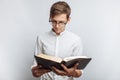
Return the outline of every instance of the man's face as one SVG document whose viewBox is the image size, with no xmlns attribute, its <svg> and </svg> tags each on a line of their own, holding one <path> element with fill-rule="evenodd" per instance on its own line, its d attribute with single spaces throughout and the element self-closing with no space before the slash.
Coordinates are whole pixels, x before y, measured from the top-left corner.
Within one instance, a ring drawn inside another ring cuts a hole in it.
<svg viewBox="0 0 120 80">
<path fill-rule="evenodd" d="M 59 14 L 61 15 L 56 15 L 50 19 L 50 21 L 52 25 L 54 32 L 58 35 L 65 30 L 65 27 L 67 23 L 69 20 L 69 18 L 68 20 L 66 16 L 68 15 L 64 14 Z"/>
</svg>

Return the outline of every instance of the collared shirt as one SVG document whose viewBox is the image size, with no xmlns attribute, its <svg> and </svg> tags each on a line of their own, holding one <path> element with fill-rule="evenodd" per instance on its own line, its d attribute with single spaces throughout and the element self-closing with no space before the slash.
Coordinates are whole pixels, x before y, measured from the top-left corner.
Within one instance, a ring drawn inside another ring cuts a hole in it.
<svg viewBox="0 0 120 80">
<path fill-rule="evenodd" d="M 80 37 L 70 32 L 66 31 L 65 31 L 61 33 L 59 34 L 61 35 L 56 35 L 56 33 L 51 30 L 51 31 L 44 33 L 46 34 L 42 34 L 42 35 L 37 37 L 36 45 L 35 54 L 39 54 L 42 53 L 55 56 L 62 58 L 68 57 L 71 56 L 78 56 L 82 55 L 82 46 L 81 42 Z M 56 75 L 55 73 L 51 72 L 44 74 L 40 77 L 40 80 L 73 80 L 73 77 L 71 77 Z M 34 61 L 34 65 L 36 65 L 36 61 Z"/>
</svg>

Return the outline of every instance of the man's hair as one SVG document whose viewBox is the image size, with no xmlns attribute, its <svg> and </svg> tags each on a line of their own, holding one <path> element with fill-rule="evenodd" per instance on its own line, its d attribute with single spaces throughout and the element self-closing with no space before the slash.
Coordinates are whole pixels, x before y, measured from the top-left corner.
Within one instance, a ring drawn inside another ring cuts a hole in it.
<svg viewBox="0 0 120 80">
<path fill-rule="evenodd" d="M 62 14 L 66 14 L 67 15 L 67 19 L 68 19 L 71 13 L 71 8 L 70 7 L 66 2 L 62 1 L 59 1 L 55 3 L 51 6 L 50 13 L 50 17 L 54 17 L 56 15 Z"/>
</svg>

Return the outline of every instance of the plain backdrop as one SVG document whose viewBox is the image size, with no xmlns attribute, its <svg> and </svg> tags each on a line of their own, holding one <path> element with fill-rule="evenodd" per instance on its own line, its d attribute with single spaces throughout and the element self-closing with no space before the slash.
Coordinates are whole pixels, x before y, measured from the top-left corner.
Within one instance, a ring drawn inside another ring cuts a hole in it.
<svg viewBox="0 0 120 80">
<path fill-rule="evenodd" d="M 87 56 L 92 57 L 92 61 L 89 64 L 84 70 L 84 72 L 80 79 L 79 77 L 77 80 L 120 80 L 120 48 L 120 0 L 65 0 L 71 7 L 72 11 L 71 18 L 71 22 L 67 24 L 67 30 L 68 30 L 75 33 L 80 36 L 83 44 L 83 54 Z M 0 0 L 0 80 L 39 80 L 39 78 L 34 78 L 31 73 L 31 67 L 33 60 L 35 44 L 35 42 L 37 35 L 45 32 L 50 30 L 51 26 L 48 21 L 49 17 L 49 10 L 51 5 L 58 0 Z"/>
</svg>

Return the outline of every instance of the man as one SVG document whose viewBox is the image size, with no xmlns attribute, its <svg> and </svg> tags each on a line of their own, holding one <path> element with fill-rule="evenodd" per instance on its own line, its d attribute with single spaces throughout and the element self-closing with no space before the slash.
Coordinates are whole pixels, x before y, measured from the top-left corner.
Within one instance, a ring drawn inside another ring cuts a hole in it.
<svg viewBox="0 0 120 80">
<path fill-rule="evenodd" d="M 70 16 L 71 10 L 69 6 L 66 2 L 62 1 L 60 1 L 53 4 L 50 10 L 50 15 L 49 22 L 51 23 L 52 27 L 51 31 L 48 32 L 42 35 L 37 38 L 36 49 L 35 54 L 39 54 L 42 53 L 50 55 L 52 55 L 63 58 L 71 56 L 75 56 L 82 55 L 82 47 L 80 38 L 76 35 L 72 33 L 65 30 L 66 26 L 66 25 L 70 20 Z M 40 80 L 73 80 L 74 77 L 80 77 L 82 75 L 82 71 L 78 69 L 77 70 L 78 63 L 76 63 L 73 67 L 69 68 L 62 64 L 61 65 L 65 71 L 57 69 L 53 65 L 52 70 L 49 70 L 42 68 L 42 65 L 37 65 L 35 60 L 34 62 L 34 65 L 32 67 L 32 73 L 34 77 L 40 77 Z"/>
</svg>

